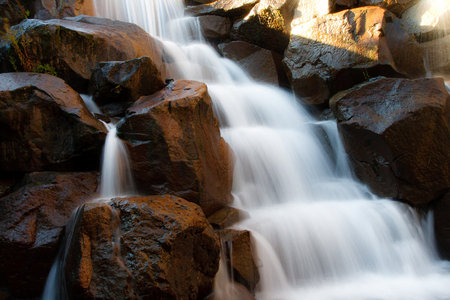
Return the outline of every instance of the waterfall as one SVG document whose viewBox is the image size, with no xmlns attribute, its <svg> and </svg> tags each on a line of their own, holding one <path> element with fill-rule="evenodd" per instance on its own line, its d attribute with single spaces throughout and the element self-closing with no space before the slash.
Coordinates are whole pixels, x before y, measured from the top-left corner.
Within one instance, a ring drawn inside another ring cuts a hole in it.
<svg viewBox="0 0 450 300">
<path fill-rule="evenodd" d="M 95 0 L 97 15 L 136 23 L 164 42 L 166 53 L 176 62 L 171 77 L 206 81 L 220 123 L 222 135 L 232 148 L 235 156 L 235 169 L 233 186 L 234 206 L 249 212 L 249 217 L 235 227 L 252 231 L 261 278 L 256 297 L 262 299 L 449 299 L 449 264 L 439 259 L 433 244 L 429 242 L 429 226 L 424 226 L 416 212 L 407 205 L 386 199 L 379 199 L 353 177 L 334 121 L 317 121 L 306 112 L 291 94 L 276 87 L 253 82 L 236 64 L 221 57 L 198 37 L 197 19 L 183 15 L 183 0 L 112 1 Z M 216 287 L 230 284 L 225 281 L 221 284 L 222 272 L 216 282 Z"/>
</svg>

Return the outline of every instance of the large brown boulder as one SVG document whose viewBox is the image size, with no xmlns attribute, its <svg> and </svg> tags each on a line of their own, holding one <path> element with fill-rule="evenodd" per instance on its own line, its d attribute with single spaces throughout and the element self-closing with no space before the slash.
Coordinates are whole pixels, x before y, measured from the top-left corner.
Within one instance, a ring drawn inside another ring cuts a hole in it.
<svg viewBox="0 0 450 300">
<path fill-rule="evenodd" d="M 414 78 L 425 74 L 422 52 L 415 39 L 402 28 L 400 20 L 387 10 L 377 7 L 363 7 L 318 17 L 306 23 L 299 24 L 291 29 L 291 39 L 285 54 L 284 62 L 295 94 L 309 104 L 319 105 L 326 104 L 330 96 L 338 91 L 349 88 L 371 76 L 379 74 L 400 75 Z"/>
<path fill-rule="evenodd" d="M 143 197 L 113 199 L 111 205 L 95 203 L 86 204 L 78 218 L 67 258 L 66 273 L 69 292 L 75 299 L 132 299 L 136 298 L 153 299 L 201 299 L 208 295 L 211 291 L 215 274 L 218 268 L 219 258 L 219 241 L 200 208 L 195 204 L 174 196 L 163 195 Z"/>
<path fill-rule="evenodd" d="M 233 18 L 237 18 L 243 16 L 249 12 L 254 5 L 261 0 L 218 0 L 211 3 L 192 6 L 187 7 L 186 12 L 190 14 L 199 16 L 204 15 L 215 15 L 228 17 Z"/>
<path fill-rule="evenodd" d="M 230 33 L 231 29 L 231 22 L 229 18 L 219 16 L 211 15 L 207 15 L 203 16 L 199 16 L 198 18 L 201 29 L 204 37 L 208 39 L 223 39 L 228 37 Z"/>
<path fill-rule="evenodd" d="M 230 149 L 220 135 L 218 123 L 213 113 L 211 100 L 205 84 L 193 81 L 178 80 L 174 82 L 161 91 L 150 96 L 141 97 L 127 112 L 127 117 L 118 124 L 118 135 L 127 142 L 133 172 L 139 189 L 148 193 L 173 194 L 200 205 L 204 211 L 208 215 L 230 202 L 231 198 L 232 171 Z"/>
<path fill-rule="evenodd" d="M 439 198 L 450 186 L 450 97 L 441 78 L 411 80 L 380 78 L 335 95 L 331 102 L 346 149 L 355 168 L 356 174 L 371 187 L 374 192 L 382 196 L 390 197 L 408 202 L 416 206 L 425 206 L 431 201 Z"/>
<path fill-rule="evenodd" d="M 5 44 L 0 47 L 0 64 L 4 71 L 45 71 L 54 74 L 63 79 L 74 88 L 80 91 L 85 91 L 93 69 L 101 61 L 121 61 L 146 56 L 150 57 L 159 70 L 163 69 L 161 44 L 149 36 L 143 29 L 133 24 L 94 17 L 79 16 L 62 20 L 57 19 L 44 21 L 32 19 L 25 20 L 20 24 L 12 27 L 10 32 L 11 36 Z"/>
<path fill-rule="evenodd" d="M 0 171 L 18 171 L 29 172 L 43 170 L 97 170 L 106 133 L 103 124 L 94 118 L 87 109 L 79 95 L 62 80 L 51 75 L 34 73 L 5 73 L 0 75 L 0 122 L 2 130 L 0 132 Z"/>
<path fill-rule="evenodd" d="M 89 15 L 93 16 L 95 14 L 94 9 L 94 5 L 93 0 L 35 0 L 36 13 L 33 18 L 40 19 L 49 19 L 58 18 L 71 17 L 79 15 Z"/>
<path fill-rule="evenodd" d="M 445 196 L 438 200 L 434 205 L 433 211 L 434 215 L 434 229 L 436 241 L 439 252 L 442 257 L 446 259 L 450 259 L 450 191 Z"/>
<path fill-rule="evenodd" d="M 75 208 L 93 198 L 98 184 L 97 173 L 65 173 L 43 172 L 41 173 L 31 173 L 26 175 L 18 189 L 0 199 L 0 258 L 0 278 L 4 279 L 9 290 L 13 295 L 22 297 L 41 296 L 47 276 L 58 251 L 58 242 L 66 224 Z M 0 287 L 5 283 L 1 282 Z"/>
</svg>

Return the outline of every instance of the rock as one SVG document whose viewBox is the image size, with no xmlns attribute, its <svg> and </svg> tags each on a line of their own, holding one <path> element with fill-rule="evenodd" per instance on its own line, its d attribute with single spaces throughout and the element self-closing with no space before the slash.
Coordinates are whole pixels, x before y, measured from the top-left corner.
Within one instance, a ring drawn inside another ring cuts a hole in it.
<svg viewBox="0 0 450 300">
<path fill-rule="evenodd" d="M 0 135 L 0 171 L 17 171 L 28 172 L 44 170 L 97 170 L 106 134 L 103 124 L 94 118 L 87 109 L 79 95 L 60 79 L 51 75 L 32 73 L 5 73 L 0 75 L 0 120 L 2 129 Z"/>
<path fill-rule="evenodd" d="M 334 5 L 334 1 L 324 0 L 299 0 L 297 6 L 295 10 L 293 19 L 291 23 L 291 29 L 301 24 L 306 23 L 318 17 L 322 17 L 328 14 L 333 12 Z"/>
<path fill-rule="evenodd" d="M 132 169 L 138 189 L 147 193 L 172 194 L 199 204 L 208 216 L 231 201 L 232 169 L 229 147 L 220 136 L 218 124 L 212 110 L 212 103 L 205 84 L 193 81 L 177 80 L 161 91 L 150 96 L 141 97 L 127 112 L 127 117 L 120 122 L 117 127 L 119 137 L 128 142 Z"/>
<path fill-rule="evenodd" d="M 147 55 L 162 73 L 163 67 L 162 56 L 160 43 L 153 39 L 142 29 L 136 25 L 128 23 L 93 17 L 80 16 L 61 20 L 49 20 L 45 21 L 29 19 L 11 28 L 11 36 L 9 41 L 0 47 L 0 66 L 9 71 L 42 71 L 50 73 L 64 79 L 68 84 L 78 91 L 85 92 L 93 69 L 100 61 L 120 61 L 132 59 Z"/>
<path fill-rule="evenodd" d="M 186 13 L 193 15 L 199 16 L 204 15 L 215 15 L 227 17 L 234 19 L 246 15 L 256 3 L 257 3 L 261 0 L 218 0 L 211 3 L 193 6 L 188 6 L 186 9 Z"/>
<path fill-rule="evenodd" d="M 33 18 L 40 19 L 49 19 L 58 18 L 71 17 L 79 15 L 94 15 L 94 3 L 90 0 L 35 0 L 36 11 L 37 11 Z"/>
<path fill-rule="evenodd" d="M 218 45 L 219 51 L 223 56 L 232 60 L 238 64 L 255 80 L 275 85 L 286 85 L 287 79 L 283 69 L 281 61 L 282 57 L 276 53 L 242 41 L 232 41 L 234 42 L 220 44 Z"/>
<path fill-rule="evenodd" d="M 384 8 L 390 11 L 399 16 L 401 16 L 406 10 L 414 5 L 420 1 L 421 0 L 359 0 L 359 6 L 376 6 Z"/>
<path fill-rule="evenodd" d="M 240 221 L 248 217 L 248 213 L 239 209 L 232 207 L 227 206 L 215 212 L 215 213 L 208 217 L 208 220 L 212 226 L 216 229 L 224 229 L 231 226 Z"/>
<path fill-rule="evenodd" d="M 450 193 L 448 193 L 436 202 L 433 209 L 434 215 L 434 228 L 436 241 L 439 252 L 441 256 L 445 259 L 450 259 Z"/>
<path fill-rule="evenodd" d="M 64 173 L 43 172 L 27 174 L 19 188 L 6 196 L 0 199 L 0 258 L 0 278 L 5 278 L 8 289 L 15 297 L 39 297 L 42 293 L 47 276 L 58 251 L 58 243 L 64 227 L 76 207 L 92 198 L 97 188 L 98 182 L 96 172 L 88 173 Z"/>
<path fill-rule="evenodd" d="M 8 31 L 10 26 L 20 23 L 24 19 L 28 18 L 32 13 L 31 9 L 33 8 L 32 1 L 27 1 L 5 0 L 0 0 L 0 32 L 3 36 L 3 33 Z"/>
<path fill-rule="evenodd" d="M 424 54 L 424 57 L 427 68 L 432 74 L 450 74 L 450 55 L 448 55 L 450 52 L 450 35 L 449 35 L 441 39 L 433 40 L 428 42 L 422 43 L 420 45 Z"/>
<path fill-rule="evenodd" d="M 364 7 L 343 11 L 316 18 L 307 23 L 301 24 L 292 28 L 290 42 L 285 54 L 284 62 L 291 84 L 296 95 L 303 99 L 306 104 L 322 105 L 327 103 L 329 96 L 341 90 L 347 89 L 371 76 L 382 74 L 415 78 L 425 74 L 422 52 L 420 47 L 412 36 L 402 29 L 400 20 L 387 10 L 377 7 Z"/>
<path fill-rule="evenodd" d="M 93 99 L 105 114 L 112 116 L 123 114 L 127 107 L 141 96 L 146 95 L 150 95 L 164 87 L 164 83 L 162 79 L 159 71 L 150 58 L 145 56 L 140 58 L 124 61 L 117 61 L 101 62 L 96 66 L 92 72 L 91 83 L 91 88 Z"/>
<path fill-rule="evenodd" d="M 112 199 L 113 210 L 108 204 L 86 204 L 79 216 L 67 259 L 66 271 L 69 272 L 68 281 L 69 294 L 84 299 L 132 299 L 136 298 L 153 299 L 201 299 L 210 293 L 219 262 L 219 240 L 198 206 L 175 196 L 155 196 Z"/>
<path fill-rule="evenodd" d="M 231 22 L 229 18 L 211 15 L 206 15 L 198 17 L 202 31 L 204 37 L 210 39 L 221 39 L 226 38 L 229 36 L 231 29 Z"/>
<path fill-rule="evenodd" d="M 254 260 L 250 235 L 250 231 L 244 230 L 224 229 L 221 233 L 222 240 L 226 245 L 228 263 L 231 267 L 233 271 L 233 277 L 235 281 L 244 285 L 253 294 L 256 286 L 259 281 L 259 272 Z"/>
<path fill-rule="evenodd" d="M 419 207 L 424 206 L 441 196 L 450 186 L 450 125 L 450 97 L 442 79 L 438 78 L 413 80 L 380 78 L 335 95 L 331 101 L 331 105 L 338 122 L 339 129 L 344 141 L 345 147 L 354 166 L 356 174 L 378 195 L 402 200 Z"/>
<path fill-rule="evenodd" d="M 404 28 L 410 33 L 415 35 L 419 42 L 424 42 L 442 38 L 450 33 L 450 5 L 444 1 L 421 1 L 410 8 L 403 13 L 402 18 Z"/>
</svg>

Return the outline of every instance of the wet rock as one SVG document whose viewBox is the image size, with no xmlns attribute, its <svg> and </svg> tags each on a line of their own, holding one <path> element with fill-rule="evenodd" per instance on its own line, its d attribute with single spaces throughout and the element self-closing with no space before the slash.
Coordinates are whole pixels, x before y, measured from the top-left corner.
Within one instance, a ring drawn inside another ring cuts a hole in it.
<svg viewBox="0 0 450 300">
<path fill-rule="evenodd" d="M 208 216 L 231 201 L 232 168 L 229 147 L 220 136 L 218 124 L 212 110 L 212 103 L 205 84 L 193 81 L 178 80 L 172 83 L 163 90 L 150 96 L 141 97 L 127 112 L 127 117 L 118 124 L 118 133 L 121 138 L 128 142 L 132 169 L 139 189 L 148 193 L 166 194 L 173 194 L 200 205 Z"/>
<path fill-rule="evenodd" d="M 255 288 L 259 280 L 259 272 L 254 259 L 251 240 L 249 231 L 245 230 L 226 229 L 221 231 L 221 237 L 223 242 L 225 242 L 227 248 L 227 252 L 228 265 L 230 265 L 233 271 L 233 277 L 236 282 L 240 283 L 248 289 L 252 293 L 254 293 Z"/>
<path fill-rule="evenodd" d="M 106 133 L 103 124 L 94 118 L 87 109 L 79 95 L 62 80 L 52 75 L 32 73 L 5 73 L 0 75 L 0 120 L 2 129 L 0 135 L 0 171 L 20 171 L 27 172 L 43 170 L 97 170 Z"/>
<path fill-rule="evenodd" d="M 216 15 L 220 16 L 229 17 L 233 19 L 238 18 L 247 14 L 255 4 L 259 2 L 259 0 L 232 0 L 234 1 L 226 0 L 218 0 L 211 3 L 194 6 L 187 7 L 186 12 L 189 14 L 198 16 L 205 15 Z"/>
<path fill-rule="evenodd" d="M 419 0 L 359 0 L 359 6 L 376 6 L 384 8 L 390 11 L 399 16 L 409 8 L 419 2 Z"/>
<path fill-rule="evenodd" d="M 402 28 L 400 20 L 387 10 L 377 7 L 363 7 L 344 11 L 315 18 L 309 22 L 301 24 L 292 28 L 290 43 L 286 51 L 284 61 L 294 92 L 308 104 L 319 105 L 326 104 L 330 96 L 338 91 L 346 89 L 373 76 L 384 74 L 398 77 L 403 76 L 414 78 L 425 74 L 422 52 L 415 39 Z"/>
<path fill-rule="evenodd" d="M 221 44 L 218 45 L 219 51 L 223 56 L 236 62 L 255 80 L 275 85 L 287 85 L 287 79 L 281 64 L 282 57 L 276 53 L 242 41 L 233 41 L 233 42 Z"/>
<path fill-rule="evenodd" d="M 355 168 L 356 173 L 376 194 L 405 201 L 415 206 L 424 206 L 433 200 L 438 199 L 450 186 L 450 129 L 449 125 L 450 115 L 450 97 L 441 78 L 415 80 L 379 78 L 338 94 L 331 101 L 331 105 L 337 119 L 339 127 L 346 149 Z"/>
<path fill-rule="evenodd" d="M 448 193 L 436 202 L 433 209 L 434 213 L 434 228 L 437 246 L 441 256 L 445 259 L 450 259 L 450 193 Z"/>
<path fill-rule="evenodd" d="M 201 210 L 197 205 L 174 196 L 155 196 L 112 199 L 112 208 L 107 204 L 86 204 L 78 219 L 72 244 L 70 248 L 66 269 L 69 275 L 68 280 L 69 293 L 83 299 L 131 299 L 135 298 L 156 299 L 201 299 L 211 292 L 214 276 L 218 269 L 219 257 L 219 244 L 218 239 Z"/>
<path fill-rule="evenodd" d="M 422 43 L 420 45 L 424 54 L 424 57 L 427 68 L 432 74 L 450 74 L 450 55 L 448 55 L 450 52 L 450 35 L 443 38 L 434 40 L 428 42 Z"/>
<path fill-rule="evenodd" d="M 162 56 L 160 43 L 151 38 L 145 31 L 136 25 L 128 23 L 93 17 L 81 16 L 59 20 L 49 20 L 45 21 L 29 19 L 11 28 L 12 39 L 0 47 L 0 64 L 5 69 L 11 71 L 36 71 L 49 73 L 64 79 L 69 85 L 79 91 L 85 92 L 93 69 L 100 61 L 122 61 L 145 56 L 150 57 L 159 70 L 163 70 Z"/>
<path fill-rule="evenodd" d="M 231 226 L 240 221 L 248 217 L 248 213 L 239 209 L 232 207 L 227 206 L 215 212 L 215 213 L 208 217 L 208 220 L 212 226 L 216 229 L 224 229 Z"/>
<path fill-rule="evenodd" d="M 200 15 L 199 20 L 202 31 L 204 37 L 210 39 L 221 39 L 226 38 L 229 36 L 231 29 L 231 22 L 229 18 L 211 15 L 206 15 L 201 17 Z"/>
<path fill-rule="evenodd" d="M 149 57 L 143 57 L 126 61 L 117 61 L 101 62 L 96 66 L 92 72 L 91 83 L 91 88 L 93 99 L 105 114 L 112 116 L 123 114 L 127 107 L 141 96 L 146 95 L 150 95 L 164 87 L 164 83 L 162 79 L 159 71 L 155 65 Z"/>
<path fill-rule="evenodd" d="M 42 293 L 47 276 L 58 250 L 58 243 L 65 225 L 75 208 L 93 197 L 98 185 L 97 178 L 98 174 L 94 172 L 66 173 L 42 172 L 27 174 L 18 189 L 0 199 L 0 258 L 0 278 L 5 278 L 8 289 L 15 297 L 39 297 Z"/>
</svg>

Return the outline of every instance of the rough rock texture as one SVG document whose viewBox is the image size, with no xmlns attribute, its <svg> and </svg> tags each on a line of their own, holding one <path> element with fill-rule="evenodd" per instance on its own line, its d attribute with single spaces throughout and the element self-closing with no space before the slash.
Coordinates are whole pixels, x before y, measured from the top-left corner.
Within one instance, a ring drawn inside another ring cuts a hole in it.
<svg viewBox="0 0 450 300">
<path fill-rule="evenodd" d="M 21 22 L 22 20 L 26 18 L 32 14 L 33 2 L 32 0 L 21 1 L 13 0 L 0 0 L 0 33 L 6 32 L 9 28 L 11 26 Z"/>
<path fill-rule="evenodd" d="M 232 167 L 229 147 L 220 136 L 218 124 L 212 110 L 212 103 L 205 84 L 193 81 L 178 80 L 174 82 L 163 90 L 151 96 L 141 97 L 127 112 L 127 117 L 119 123 L 117 128 L 119 136 L 129 143 L 129 150 L 133 173 L 136 179 L 138 188 L 142 191 L 152 193 L 173 194 L 200 205 L 207 215 L 208 215 L 231 201 L 230 195 L 232 180 Z"/>
<path fill-rule="evenodd" d="M 244 230 L 224 229 L 221 233 L 221 237 L 227 248 L 227 260 L 233 271 L 234 280 L 239 283 L 245 286 L 249 291 L 253 293 L 256 286 L 259 281 L 259 272 L 254 260 L 250 235 L 250 231 Z"/>
<path fill-rule="evenodd" d="M 385 8 L 399 16 L 409 8 L 416 4 L 420 0 L 359 0 L 359 6 L 378 6 L 384 8 Z"/>
<path fill-rule="evenodd" d="M 204 4 L 200 5 L 187 7 L 186 12 L 192 15 L 216 15 L 228 17 L 233 18 L 238 18 L 247 14 L 255 4 L 261 0 L 218 0 L 208 4 Z"/>
<path fill-rule="evenodd" d="M 88 200 L 92 199 L 97 187 L 97 173 L 65 173 L 41 172 L 26 175 L 18 189 L 0 199 L 0 263 L 0 278 L 4 278 L 9 291 L 15 296 L 28 297 L 41 295 L 47 276 L 58 250 L 58 242 L 65 225 L 75 208 Z"/>
<path fill-rule="evenodd" d="M 72 17 L 78 15 L 94 15 L 94 5 L 92 0 L 35 0 L 36 13 L 34 18 L 39 19 L 48 19 L 57 18 Z"/>
<path fill-rule="evenodd" d="M 355 84 L 364 81 L 367 77 L 379 74 L 398 73 L 410 77 L 417 77 L 425 74 L 422 52 L 420 47 L 412 36 L 402 29 L 400 20 L 387 10 L 377 7 L 364 7 L 343 11 L 314 19 L 307 23 L 301 24 L 292 28 L 290 43 L 286 51 L 284 61 L 294 92 L 307 103 L 318 105 L 326 103 L 330 95 L 340 90 L 349 88 Z"/>
<path fill-rule="evenodd" d="M 227 206 L 217 211 L 208 218 L 209 223 L 216 229 L 224 229 L 231 226 L 240 221 L 248 217 L 248 213 L 239 209 L 232 207 Z"/>
<path fill-rule="evenodd" d="M 416 206 L 423 206 L 440 197 L 450 186 L 450 97 L 441 78 L 411 80 L 380 78 L 336 95 L 331 102 L 346 149 L 354 165 L 357 175 L 373 189 L 376 194 L 406 201 Z"/>
<path fill-rule="evenodd" d="M 162 56 L 160 43 L 151 38 L 145 31 L 136 25 L 113 20 L 84 16 L 60 20 L 51 20 L 45 21 L 29 19 L 11 28 L 11 34 L 14 34 L 9 41 L 0 47 L 0 63 L 1 69 L 11 71 L 23 70 L 28 71 L 48 71 L 56 74 L 74 88 L 80 91 L 85 91 L 93 69 L 99 61 L 121 61 L 146 56 L 150 57 L 159 70 L 163 70 Z"/>
<path fill-rule="evenodd" d="M 221 44 L 218 45 L 219 51 L 223 56 L 232 60 L 239 64 L 253 79 L 275 85 L 287 85 L 287 79 L 281 64 L 282 57 L 278 54 L 272 51 L 265 49 L 259 47 L 243 41 L 233 41 L 233 42 Z"/>
<path fill-rule="evenodd" d="M 442 257 L 446 259 L 450 259 L 450 191 L 442 198 L 435 202 L 434 209 L 434 226 L 436 242 L 440 253 Z"/>
<path fill-rule="evenodd" d="M 112 199 L 112 208 L 107 204 L 87 204 L 79 216 L 67 259 L 66 271 L 68 275 L 69 293 L 81 299 L 132 299 L 136 298 L 153 299 L 201 299 L 211 292 L 214 276 L 218 269 L 219 257 L 219 241 L 199 206 L 175 196 L 164 195 L 143 197 Z"/>
<path fill-rule="evenodd" d="M 210 39 L 223 39 L 228 37 L 230 33 L 231 29 L 231 22 L 229 18 L 218 16 L 208 15 L 198 17 L 202 31 L 204 37 Z"/>
<path fill-rule="evenodd" d="M 135 101 L 141 96 L 146 95 L 150 95 L 164 87 L 164 83 L 158 69 L 149 57 L 143 57 L 126 61 L 117 61 L 101 62 L 96 66 L 92 72 L 91 83 L 90 81 L 93 99 L 99 106 L 105 114 L 112 116 L 122 114 L 131 103 Z"/>
<path fill-rule="evenodd" d="M 51 75 L 32 73 L 5 73 L 0 75 L 0 123 L 1 127 L 0 136 L 0 171 L 22 171 L 26 172 L 44 170 L 95 170 L 99 163 L 106 133 L 103 124 L 94 118 L 87 109 L 79 95 L 60 79 Z"/>
</svg>

